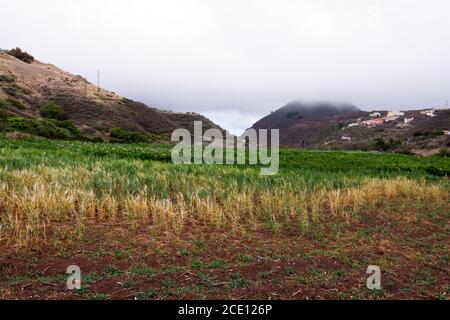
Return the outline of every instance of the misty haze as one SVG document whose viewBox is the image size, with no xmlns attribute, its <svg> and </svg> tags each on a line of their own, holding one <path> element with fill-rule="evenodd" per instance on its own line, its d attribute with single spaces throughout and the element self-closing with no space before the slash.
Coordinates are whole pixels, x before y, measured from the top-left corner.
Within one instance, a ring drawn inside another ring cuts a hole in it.
<svg viewBox="0 0 450 320">
<path fill-rule="evenodd" d="M 446 0 L 418 1 L 387 1 L 349 0 L 342 6 L 336 1 L 176 1 L 57 1 L 45 0 L 12 2 L 2 6 L 1 29 L 6 30 L 0 37 L 1 47 L 5 49 L 19 46 L 32 52 L 39 60 L 52 63 L 74 74 L 81 74 L 96 83 L 96 69 L 101 69 L 102 86 L 125 96 L 159 108 L 177 111 L 195 111 L 207 115 L 220 125 L 236 134 L 251 126 L 257 119 L 295 99 L 341 101 L 352 103 L 364 110 L 381 109 L 417 109 L 445 105 L 449 98 L 448 85 L 450 81 L 450 41 L 450 21 L 447 14 L 450 6 Z M 230 118 L 223 116 L 224 112 L 231 114 Z"/>
</svg>

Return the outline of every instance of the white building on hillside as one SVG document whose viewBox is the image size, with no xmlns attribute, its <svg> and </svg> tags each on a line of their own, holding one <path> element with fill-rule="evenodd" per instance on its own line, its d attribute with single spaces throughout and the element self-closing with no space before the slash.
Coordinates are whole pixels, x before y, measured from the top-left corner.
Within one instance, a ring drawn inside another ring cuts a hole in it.
<svg viewBox="0 0 450 320">
<path fill-rule="evenodd" d="M 408 124 L 412 122 L 414 119 L 414 117 L 409 118 L 405 117 L 404 120 L 404 124 Z"/>
<path fill-rule="evenodd" d="M 429 117 L 434 117 L 436 116 L 435 111 L 435 109 L 431 109 L 427 110 L 424 110 L 420 112 L 423 115 L 425 115 Z"/>
<path fill-rule="evenodd" d="M 404 112 L 398 111 L 389 111 L 387 115 L 387 117 L 397 117 L 404 116 Z"/>
</svg>

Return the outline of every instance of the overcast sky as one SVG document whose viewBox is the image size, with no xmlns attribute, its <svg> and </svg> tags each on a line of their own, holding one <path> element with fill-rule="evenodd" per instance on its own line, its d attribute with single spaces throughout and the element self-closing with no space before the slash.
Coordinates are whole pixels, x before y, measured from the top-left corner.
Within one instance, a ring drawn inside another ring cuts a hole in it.
<svg viewBox="0 0 450 320">
<path fill-rule="evenodd" d="M 90 81 L 96 82 L 96 69 L 100 69 L 102 86 L 121 95 L 164 109 L 179 111 L 195 111 L 205 114 L 234 133 L 249 127 L 260 117 L 294 99 L 343 101 L 352 103 L 363 109 L 387 108 L 394 109 L 417 108 L 445 104 L 450 95 L 450 2 L 446 0 L 310 0 L 125 0 L 23 0 L 19 1 L 1 0 L 0 47 L 6 49 L 18 46 L 28 51 L 41 61 L 54 64 L 72 73 L 87 76 Z"/>
</svg>

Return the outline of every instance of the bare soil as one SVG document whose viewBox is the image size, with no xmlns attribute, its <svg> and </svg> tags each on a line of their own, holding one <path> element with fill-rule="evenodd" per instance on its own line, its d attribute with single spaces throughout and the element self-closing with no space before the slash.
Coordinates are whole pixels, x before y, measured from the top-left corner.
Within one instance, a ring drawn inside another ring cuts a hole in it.
<svg viewBox="0 0 450 320">
<path fill-rule="evenodd" d="M 212 227 L 196 225 L 179 235 L 160 233 L 150 226 L 144 225 L 134 228 L 127 225 L 91 223 L 83 239 L 67 239 L 61 242 L 34 244 L 26 248 L 13 248 L 3 243 L 0 253 L 0 298 L 7 299 L 448 299 L 450 288 L 449 246 L 450 242 L 448 212 L 434 212 L 411 214 L 395 214 L 381 210 L 376 212 L 363 212 L 357 221 L 349 225 L 337 220 L 312 225 L 307 232 L 302 232 L 293 225 L 292 230 L 272 231 L 263 226 L 253 231 L 244 233 L 210 229 Z M 66 268 L 70 265 L 79 265 L 82 273 L 82 289 L 71 291 L 66 288 Z M 380 290 L 371 290 L 366 287 L 368 265 L 379 265 L 382 273 Z"/>
</svg>

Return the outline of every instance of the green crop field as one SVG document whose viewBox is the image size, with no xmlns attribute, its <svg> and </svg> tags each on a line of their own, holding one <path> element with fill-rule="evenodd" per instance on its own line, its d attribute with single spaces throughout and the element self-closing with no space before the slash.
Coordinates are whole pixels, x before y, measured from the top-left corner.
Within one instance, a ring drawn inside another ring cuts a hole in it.
<svg viewBox="0 0 450 320">
<path fill-rule="evenodd" d="M 425 277 L 430 283 L 423 294 L 428 297 L 445 297 L 448 284 L 443 280 L 448 272 L 448 237 L 450 160 L 444 157 L 421 158 L 413 156 L 380 153 L 308 151 L 292 149 L 281 149 L 279 174 L 261 177 L 259 167 L 248 165 L 176 165 L 171 162 L 171 144 L 114 144 L 36 139 L 25 140 L 0 140 L 0 240 L 3 247 L 3 260 L 11 253 L 23 258 L 23 266 L 15 275 L 5 274 L 0 275 L 0 295 L 7 296 L 18 293 L 26 282 L 32 283 L 35 291 L 43 290 L 45 296 L 60 296 L 61 259 L 72 253 L 85 263 L 84 268 L 99 275 L 84 291 L 74 293 L 73 298 L 105 297 L 124 298 L 123 293 L 140 298 L 168 298 L 168 286 L 178 286 L 177 281 L 188 272 L 196 275 L 175 295 L 180 298 L 236 297 L 240 293 L 249 298 L 267 298 L 271 291 L 280 291 L 279 296 L 290 298 L 304 298 L 306 293 L 292 295 L 297 284 L 303 282 L 312 297 L 322 298 L 379 297 L 356 286 L 357 281 L 363 281 L 365 263 L 377 263 L 392 271 L 402 266 L 399 253 L 408 254 L 406 263 L 419 270 L 438 256 L 442 271 Z M 393 278 L 385 291 L 376 293 L 383 297 L 415 297 L 419 289 L 409 282 Z M 337 288 L 335 270 L 345 275 L 356 274 L 349 285 L 336 291 L 322 291 L 313 282 L 322 275 L 328 289 Z M 46 280 L 57 285 L 38 289 L 44 275 L 35 275 L 32 270 L 44 269 L 43 262 L 54 264 Z M 333 271 L 331 280 L 320 272 L 332 266 L 321 263 L 324 258 L 333 260 L 339 267 Z M 163 275 L 146 282 L 147 276 L 133 272 L 139 267 Z M 121 291 L 109 282 L 110 278 L 131 283 Z M 282 284 L 279 289 L 264 275 L 271 272 Z M 111 270 L 97 270 L 106 260 Z M 307 264 L 305 269 L 298 267 L 299 259 Z M 383 250 L 383 256 L 372 255 L 375 250 Z M 106 285 L 107 289 L 95 289 L 96 284 Z M 260 260 L 268 263 L 262 267 Z"/>
</svg>

